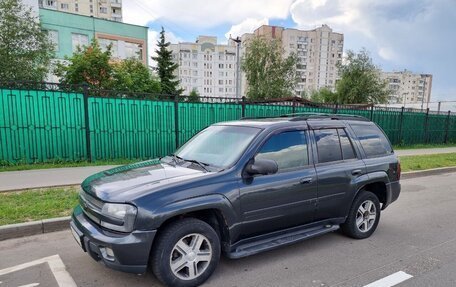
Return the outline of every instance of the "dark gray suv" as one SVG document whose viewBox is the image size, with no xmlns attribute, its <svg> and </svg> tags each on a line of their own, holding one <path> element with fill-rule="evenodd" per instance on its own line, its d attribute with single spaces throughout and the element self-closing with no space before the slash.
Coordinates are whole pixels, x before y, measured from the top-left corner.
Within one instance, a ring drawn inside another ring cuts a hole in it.
<svg viewBox="0 0 456 287">
<path fill-rule="evenodd" d="M 201 131 L 173 154 L 165 157 L 116 168 L 93 175 L 83 182 L 80 201 L 72 216 L 71 229 L 78 243 L 94 259 L 114 269 L 143 274 L 149 266 L 160 281 L 169 286 L 196 286 L 208 279 L 216 267 L 221 253 L 230 258 L 239 258 L 293 243 L 340 229 L 348 236 L 358 239 L 367 238 L 374 232 L 379 222 L 381 211 L 398 198 L 400 191 L 400 165 L 386 136 L 376 124 L 362 117 L 342 115 L 303 114 L 274 118 L 250 119 L 214 124 Z"/>
</svg>

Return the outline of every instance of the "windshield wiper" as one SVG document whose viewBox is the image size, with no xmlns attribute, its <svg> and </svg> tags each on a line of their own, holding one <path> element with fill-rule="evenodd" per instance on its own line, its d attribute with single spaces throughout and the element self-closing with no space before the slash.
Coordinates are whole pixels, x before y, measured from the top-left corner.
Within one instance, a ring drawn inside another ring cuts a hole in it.
<svg viewBox="0 0 456 287">
<path fill-rule="evenodd" d="M 172 158 L 176 165 L 178 164 L 178 163 L 177 159 L 188 162 L 197 164 L 198 165 L 207 172 L 209 172 L 209 171 L 206 167 L 206 166 L 210 166 L 209 164 L 192 159 L 185 159 L 175 154 L 171 154 Z"/>
</svg>

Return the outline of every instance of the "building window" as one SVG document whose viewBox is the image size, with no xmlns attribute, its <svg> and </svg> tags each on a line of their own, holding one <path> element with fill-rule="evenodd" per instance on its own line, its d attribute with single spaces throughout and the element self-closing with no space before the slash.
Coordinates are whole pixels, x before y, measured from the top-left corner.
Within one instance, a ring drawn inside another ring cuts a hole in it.
<svg viewBox="0 0 456 287">
<path fill-rule="evenodd" d="M 68 10 L 69 8 L 69 4 L 65 3 L 61 3 L 61 7 L 59 7 L 63 10 Z"/>
<path fill-rule="evenodd" d="M 90 13 L 94 14 L 93 13 L 93 5 L 90 5 Z"/>
<path fill-rule="evenodd" d="M 98 39 L 100 46 L 100 48 L 104 51 L 106 51 L 107 50 L 110 45 L 111 47 L 111 53 L 112 57 L 117 58 L 119 57 L 118 52 L 118 41 L 114 40 L 99 38 L 101 39 Z"/>
<path fill-rule="evenodd" d="M 78 3 L 75 3 L 75 12 L 78 12 L 79 10 L 79 8 Z"/>
<path fill-rule="evenodd" d="M 59 36 L 58 31 L 54 30 L 48 30 L 47 32 L 49 40 L 53 44 L 54 48 L 55 51 L 59 51 Z"/>
<path fill-rule="evenodd" d="M 133 58 L 142 59 L 142 45 L 135 43 L 125 42 L 125 58 Z"/>
<path fill-rule="evenodd" d="M 77 51 L 77 48 L 80 47 L 87 46 L 89 41 L 88 36 L 89 35 L 74 33 L 72 33 L 72 48 L 73 52 Z"/>
<path fill-rule="evenodd" d="M 103 14 L 107 14 L 107 7 L 100 7 L 100 13 Z"/>
</svg>

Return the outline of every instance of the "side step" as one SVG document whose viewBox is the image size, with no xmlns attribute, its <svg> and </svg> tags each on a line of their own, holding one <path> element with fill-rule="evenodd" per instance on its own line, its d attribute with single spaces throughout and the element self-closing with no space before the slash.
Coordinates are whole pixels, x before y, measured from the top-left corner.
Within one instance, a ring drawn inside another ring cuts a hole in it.
<svg viewBox="0 0 456 287">
<path fill-rule="evenodd" d="M 278 247 L 292 244 L 314 237 L 327 233 L 332 232 L 339 229 L 339 225 L 326 225 L 324 226 L 320 226 L 298 230 L 294 229 L 291 231 L 285 233 L 281 232 L 276 235 L 272 235 L 269 237 L 265 238 L 261 236 L 263 238 L 254 241 L 250 240 L 247 242 L 235 247 L 235 249 L 227 254 L 228 258 L 235 259 L 248 256 L 262 252 L 274 249 Z"/>
</svg>

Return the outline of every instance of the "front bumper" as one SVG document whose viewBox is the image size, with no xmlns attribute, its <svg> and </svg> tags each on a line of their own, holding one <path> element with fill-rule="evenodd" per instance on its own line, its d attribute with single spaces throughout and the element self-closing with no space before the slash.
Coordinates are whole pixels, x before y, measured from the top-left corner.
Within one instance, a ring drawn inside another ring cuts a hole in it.
<svg viewBox="0 0 456 287">
<path fill-rule="evenodd" d="M 95 261 L 101 261 L 110 268 L 121 271 L 132 273 L 141 274 L 146 272 L 151 248 L 153 240 L 156 234 L 156 230 L 148 231 L 134 231 L 130 233 L 119 233 L 111 232 L 101 228 L 85 216 L 80 206 L 77 206 L 73 213 L 70 225 L 76 240 L 79 240 L 82 249 L 90 255 Z M 113 257 L 106 254 L 107 248 L 113 250 Z"/>
</svg>

